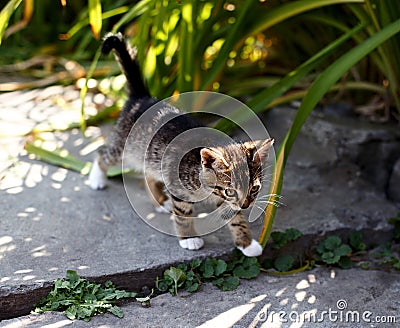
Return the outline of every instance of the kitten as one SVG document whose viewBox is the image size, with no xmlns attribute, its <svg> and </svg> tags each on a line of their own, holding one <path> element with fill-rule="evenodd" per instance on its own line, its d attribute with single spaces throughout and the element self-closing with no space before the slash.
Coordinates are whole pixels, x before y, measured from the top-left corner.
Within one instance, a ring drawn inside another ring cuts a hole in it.
<svg viewBox="0 0 400 328">
<path fill-rule="evenodd" d="M 230 219 L 228 226 L 231 232 L 236 246 L 247 256 L 260 256 L 263 248 L 251 235 L 247 221 L 241 211 L 252 205 L 261 188 L 262 172 L 262 163 L 266 160 L 269 148 L 273 145 L 273 139 L 238 143 L 208 136 L 203 137 L 193 132 L 205 126 L 192 115 L 182 113 L 175 107 L 151 97 L 143 81 L 139 67 L 134 57 L 132 48 L 124 40 L 122 34 L 107 34 L 102 45 L 102 54 L 108 54 L 113 50 L 122 70 L 126 76 L 129 93 L 129 98 L 124 106 L 114 129 L 107 139 L 106 145 L 101 148 L 92 168 L 89 178 L 91 189 L 103 189 L 107 184 L 106 170 L 121 161 L 125 145 L 125 153 L 133 169 L 144 172 L 148 191 L 157 205 L 164 206 L 170 202 L 180 246 L 190 250 L 200 249 L 205 244 L 195 231 L 193 219 L 193 206 L 203 199 L 225 209 L 222 219 Z M 184 144 L 170 146 L 174 139 L 188 131 L 204 143 L 216 140 L 204 147 L 189 147 L 187 152 Z M 147 110 L 158 103 L 156 111 L 150 118 L 142 120 Z M 132 128 L 140 118 L 139 124 Z"/>
</svg>

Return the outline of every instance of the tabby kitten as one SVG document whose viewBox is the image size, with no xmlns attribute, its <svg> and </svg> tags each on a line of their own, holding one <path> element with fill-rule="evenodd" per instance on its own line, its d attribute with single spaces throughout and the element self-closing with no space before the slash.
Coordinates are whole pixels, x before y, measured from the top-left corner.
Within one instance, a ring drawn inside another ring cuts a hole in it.
<svg viewBox="0 0 400 328">
<path fill-rule="evenodd" d="M 173 106 L 159 101 L 151 96 L 143 82 L 138 64 L 135 60 L 132 48 L 125 42 L 122 34 L 108 34 L 103 41 L 102 52 L 107 55 L 112 49 L 127 79 L 129 98 L 124 106 L 114 129 L 107 139 L 106 145 L 101 148 L 92 168 L 89 178 L 91 189 L 103 189 L 107 183 L 106 170 L 121 161 L 123 152 L 132 168 L 144 172 L 147 188 L 156 205 L 164 207 L 170 202 L 180 246 L 190 250 L 200 249 L 205 244 L 195 231 L 193 219 L 193 206 L 200 201 L 210 202 L 223 209 L 222 219 L 230 220 L 228 224 L 236 246 L 247 256 L 259 256 L 262 252 L 262 248 L 258 242 L 252 238 L 247 221 L 241 211 L 252 205 L 261 188 L 262 172 L 262 164 L 266 159 L 269 149 L 273 144 L 273 139 L 238 143 L 208 136 L 203 136 L 191 132 L 204 126 L 200 121 L 191 115 L 183 113 Z M 185 150 L 185 145 L 170 147 L 171 142 L 178 136 L 188 131 L 207 146 Z M 134 125 L 146 111 L 157 103 L 157 109 L 148 119 L 140 120 L 139 124 Z M 212 140 L 218 140 L 208 144 Z"/>
</svg>

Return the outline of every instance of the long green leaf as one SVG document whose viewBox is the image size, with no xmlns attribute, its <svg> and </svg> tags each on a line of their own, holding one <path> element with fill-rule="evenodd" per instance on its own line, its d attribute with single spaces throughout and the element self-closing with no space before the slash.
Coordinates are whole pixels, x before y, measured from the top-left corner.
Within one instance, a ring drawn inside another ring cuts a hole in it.
<svg viewBox="0 0 400 328">
<path fill-rule="evenodd" d="M 42 160 L 48 163 L 65 168 L 73 170 L 79 172 L 83 174 L 87 174 L 90 170 L 91 164 L 86 162 L 82 162 L 71 155 L 64 149 L 59 149 L 52 151 L 46 149 L 35 145 L 33 143 L 29 143 L 25 145 L 25 149 L 31 154 L 38 156 Z"/>
<path fill-rule="evenodd" d="M 299 0 L 282 4 L 278 6 L 270 8 L 263 16 L 261 21 L 243 34 L 240 40 L 244 40 L 247 36 L 259 33 L 285 20 L 295 16 L 301 13 L 325 6 L 342 3 L 349 3 L 356 2 L 361 3 L 365 0 Z M 248 24 L 248 20 L 244 18 L 251 14 L 250 11 L 253 1 L 246 1 L 244 7 L 240 9 L 240 15 L 234 25 L 223 45 L 219 53 L 217 58 L 214 62 L 212 68 L 207 73 L 207 75 L 201 86 L 204 91 L 215 79 L 223 68 L 231 50 L 234 49 L 238 40 L 237 35 L 238 31 L 243 28 L 242 24 Z"/>
<path fill-rule="evenodd" d="M 248 31 L 248 35 L 255 34 L 259 33 L 289 18 L 293 17 L 302 13 L 308 11 L 319 8 L 336 4 L 351 3 L 364 3 L 364 0 L 299 0 L 285 3 L 273 8 L 269 9 L 267 13 L 263 15 L 263 19 L 256 24 Z"/>
<path fill-rule="evenodd" d="M 398 20 L 387 26 L 342 56 L 327 68 L 315 81 L 304 98 L 300 107 L 295 117 L 291 128 L 288 132 L 282 144 L 278 153 L 270 194 L 279 195 L 281 191 L 283 180 L 283 174 L 285 165 L 291 149 L 302 126 L 309 115 L 321 99 L 336 81 L 346 72 L 359 61 L 384 42 L 396 34 L 400 32 L 400 18 Z M 265 247 L 270 235 L 276 210 L 276 206 L 267 206 L 266 211 L 263 229 L 260 235 L 260 243 Z M 275 196 L 270 196 L 270 202 L 276 201 Z"/>
<path fill-rule="evenodd" d="M 6 29 L 8 25 L 10 19 L 12 15 L 16 9 L 20 4 L 23 0 L 10 0 L 5 7 L 1 10 L 0 15 L 0 44 L 1 46 L 3 36 Z"/>
<path fill-rule="evenodd" d="M 256 113 L 261 111 L 269 104 L 288 90 L 297 82 L 312 70 L 318 66 L 325 58 L 346 41 L 361 30 L 363 26 L 359 25 L 354 28 L 330 44 L 291 72 L 286 76 L 275 83 L 270 87 L 261 92 L 256 96 L 246 103 Z M 214 127 L 222 131 L 227 132 L 233 128 L 236 124 L 230 123 L 233 121 L 237 123 L 245 122 L 248 118 L 245 112 L 240 109 L 234 111 L 228 119 L 222 120 Z"/>
<path fill-rule="evenodd" d="M 178 90 L 181 92 L 189 91 L 193 90 L 194 67 L 193 63 L 194 59 L 193 42 L 194 25 L 193 20 L 193 9 L 194 5 L 193 1 L 188 1 L 183 4 L 182 11 L 182 21 L 180 27 L 180 39 L 179 62 L 177 78 L 177 82 Z"/>
<path fill-rule="evenodd" d="M 98 40 L 100 39 L 102 24 L 102 17 L 101 0 L 89 0 L 88 2 L 89 16 L 89 21 L 94 37 Z"/>
<path fill-rule="evenodd" d="M 117 32 L 120 28 L 123 25 L 137 17 L 141 15 L 145 12 L 149 10 L 148 5 L 151 0 L 142 0 L 137 3 L 119 20 L 114 26 L 112 30 L 113 33 Z"/>
<path fill-rule="evenodd" d="M 24 146 L 28 153 L 32 154 L 38 157 L 43 161 L 50 164 L 61 167 L 78 172 L 86 176 L 90 171 L 92 164 L 89 162 L 84 162 L 69 154 L 68 150 L 58 148 L 52 151 L 36 145 L 33 143 L 28 143 Z M 127 171 L 123 171 L 121 167 L 112 167 L 108 169 L 107 174 L 108 177 L 114 177 L 120 175 L 124 172 L 129 172 Z"/>
</svg>

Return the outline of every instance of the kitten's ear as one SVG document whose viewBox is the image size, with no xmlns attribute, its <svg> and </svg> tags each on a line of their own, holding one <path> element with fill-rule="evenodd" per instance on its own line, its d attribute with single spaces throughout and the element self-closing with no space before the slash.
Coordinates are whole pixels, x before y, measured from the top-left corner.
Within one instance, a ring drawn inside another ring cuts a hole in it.
<svg viewBox="0 0 400 328">
<path fill-rule="evenodd" d="M 259 161 L 264 162 L 267 158 L 269 149 L 273 146 L 274 142 L 274 138 L 268 138 L 270 139 L 263 140 L 249 141 L 244 143 L 244 145 L 250 152 L 251 159 L 254 161 Z"/>
<path fill-rule="evenodd" d="M 226 160 L 223 155 L 218 149 L 214 148 L 202 148 L 200 152 L 201 154 L 201 162 L 203 167 L 206 168 L 216 170 L 214 169 L 224 170 L 228 168 L 229 168 L 229 164 Z"/>
</svg>

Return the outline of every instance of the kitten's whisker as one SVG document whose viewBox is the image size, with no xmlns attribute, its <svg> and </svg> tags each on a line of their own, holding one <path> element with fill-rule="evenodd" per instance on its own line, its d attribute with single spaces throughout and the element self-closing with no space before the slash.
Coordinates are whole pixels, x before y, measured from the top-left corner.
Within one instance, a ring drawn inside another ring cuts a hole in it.
<svg viewBox="0 0 400 328">
<path fill-rule="evenodd" d="M 265 194 L 267 195 L 263 195 L 258 198 L 261 199 L 267 199 L 272 198 L 272 197 L 281 199 L 285 197 L 284 196 L 279 194 Z"/>
<path fill-rule="evenodd" d="M 257 202 L 262 203 L 269 204 L 277 207 L 286 206 L 284 203 L 274 200 L 275 201 L 265 200 L 260 200 Z"/>
<path fill-rule="evenodd" d="M 253 205 L 256 207 L 263 213 L 265 213 L 266 209 L 267 208 L 263 208 L 257 205 Z"/>
</svg>

